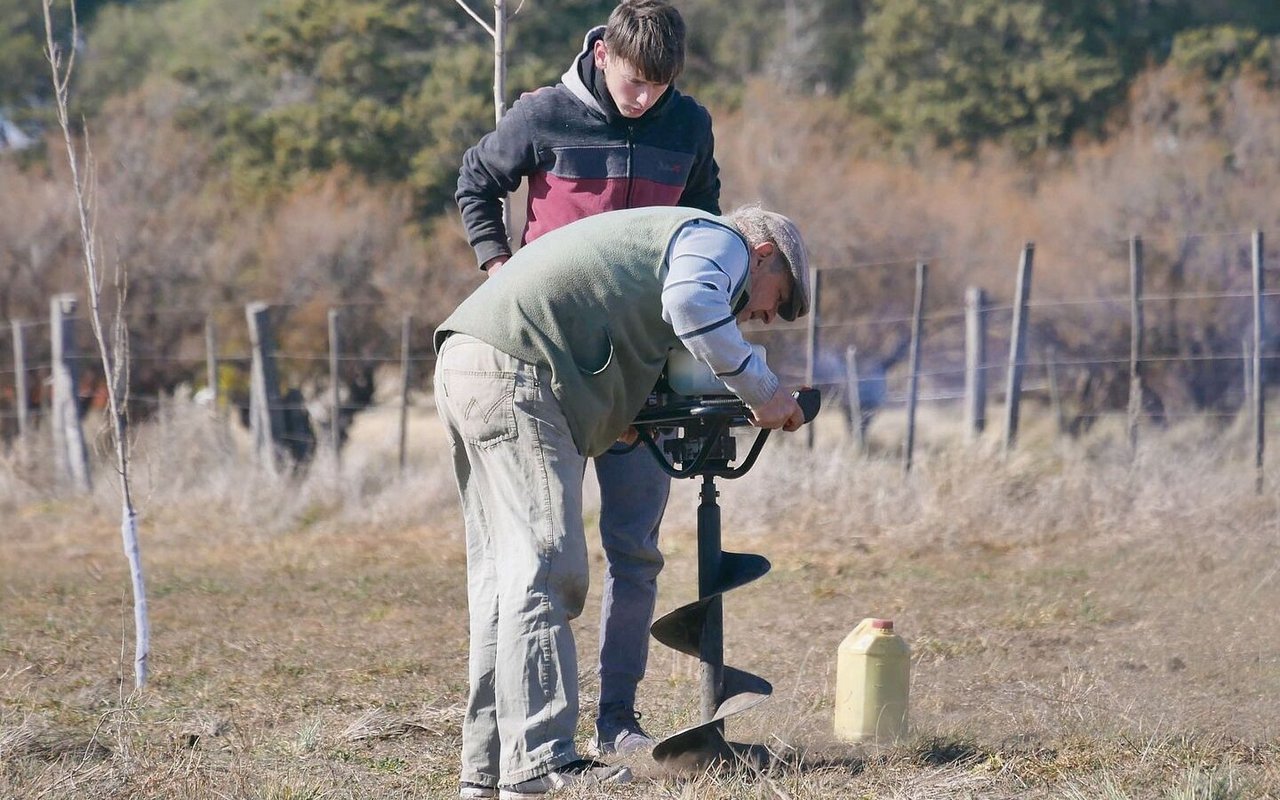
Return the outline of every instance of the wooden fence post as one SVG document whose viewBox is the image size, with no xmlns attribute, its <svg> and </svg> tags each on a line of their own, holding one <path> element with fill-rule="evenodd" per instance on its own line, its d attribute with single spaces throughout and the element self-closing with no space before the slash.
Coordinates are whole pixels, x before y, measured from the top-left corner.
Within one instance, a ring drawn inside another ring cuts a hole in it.
<svg viewBox="0 0 1280 800">
<path fill-rule="evenodd" d="M 330 307 L 328 316 L 330 403 L 330 444 L 335 466 L 341 469 L 341 422 L 339 390 L 339 309 Z"/>
<path fill-rule="evenodd" d="M 1265 291 L 1263 265 L 1264 255 L 1264 245 L 1263 232 L 1255 229 L 1252 239 L 1252 279 L 1253 333 L 1252 351 L 1253 366 L 1255 449 L 1255 491 L 1260 494 L 1263 488 L 1264 476 L 1265 429 L 1265 398 L 1266 386 L 1263 366 L 1264 328 L 1264 309 L 1262 299 Z"/>
<path fill-rule="evenodd" d="M 1249 413 L 1251 422 L 1254 409 L 1253 402 L 1253 381 L 1251 347 L 1252 334 L 1243 337 L 1241 342 L 1242 350 L 1242 408 Z"/>
<path fill-rule="evenodd" d="M 77 357 L 73 318 L 78 303 L 74 295 L 62 294 L 52 297 L 50 305 L 52 359 L 52 431 L 55 453 L 55 463 L 59 477 L 80 491 L 87 492 L 91 490 L 91 481 L 86 448 L 78 411 L 77 393 L 78 383 Z"/>
<path fill-rule="evenodd" d="M 211 408 L 215 417 L 219 414 L 219 389 L 218 362 L 215 324 L 211 314 L 206 317 L 205 326 L 206 366 L 206 379 L 210 400 Z"/>
<path fill-rule="evenodd" d="M 987 317 L 986 313 L 987 299 L 985 291 L 978 287 L 969 287 L 965 294 L 965 311 L 966 329 L 965 352 L 965 411 L 967 439 L 971 442 L 976 441 L 985 429 L 987 397 L 987 379 L 985 366 L 987 347 Z"/>
<path fill-rule="evenodd" d="M 403 474 L 406 462 L 409 388 L 411 375 L 410 364 L 411 314 L 405 313 L 402 319 L 401 342 L 401 357 L 402 383 L 400 396 L 398 449 L 398 460 L 399 472 Z"/>
<path fill-rule="evenodd" d="M 904 475 L 910 472 L 913 461 L 919 381 L 920 349 L 923 320 L 923 307 L 926 288 L 927 264 L 919 260 L 916 265 L 915 291 L 912 328 L 909 356 L 909 379 L 907 405 L 907 424 L 903 458 L 903 471 Z"/>
<path fill-rule="evenodd" d="M 1061 394 L 1058 380 L 1057 363 L 1057 349 L 1051 345 L 1046 350 L 1046 374 L 1048 382 L 1050 395 L 1050 403 L 1055 425 L 1055 433 L 1060 434 L 1065 431 L 1065 421 L 1063 416 Z"/>
<path fill-rule="evenodd" d="M 275 345 L 270 316 L 270 307 L 264 302 L 252 302 L 245 307 L 246 318 L 248 322 L 252 355 L 250 390 L 250 421 L 251 437 L 260 463 L 273 473 L 279 471 L 278 446 L 284 430 L 283 411 L 281 407 L 278 376 L 275 363 Z"/>
<path fill-rule="evenodd" d="M 30 396 L 27 381 L 27 376 L 25 359 L 24 322 L 15 319 L 11 324 L 13 343 L 15 386 L 15 404 L 19 450 L 23 448 L 29 430 L 28 405 Z"/>
<path fill-rule="evenodd" d="M 1129 374 L 1128 422 L 1127 427 L 1128 441 L 1131 454 L 1137 451 L 1138 431 L 1142 410 L 1142 399 L 1143 391 L 1141 371 L 1144 326 L 1143 305 L 1143 248 L 1141 238 L 1135 235 L 1130 238 L 1131 326 L 1131 340 Z"/>
<path fill-rule="evenodd" d="M 857 363 L 857 348 L 853 345 L 849 345 L 845 351 L 846 389 L 848 397 L 848 420 L 849 430 L 853 435 L 859 453 L 866 453 L 866 429 L 861 402 L 860 391 L 860 381 Z"/>
<path fill-rule="evenodd" d="M 805 385 L 810 386 L 814 385 L 816 378 L 818 353 L 819 349 L 819 309 L 821 272 L 810 266 L 810 286 L 811 290 L 810 307 L 807 323 L 807 351 L 805 381 Z M 807 449 L 813 449 L 815 441 L 814 423 L 805 426 L 806 436 L 806 445 Z"/>
<path fill-rule="evenodd" d="M 1019 411 L 1022 375 L 1026 351 L 1027 313 L 1034 257 L 1034 243 L 1027 242 L 1024 247 L 1021 256 L 1016 281 L 1012 326 L 1006 386 L 1006 406 L 1004 450 L 1006 454 L 1011 450 L 1016 439 L 1019 421 Z"/>
</svg>

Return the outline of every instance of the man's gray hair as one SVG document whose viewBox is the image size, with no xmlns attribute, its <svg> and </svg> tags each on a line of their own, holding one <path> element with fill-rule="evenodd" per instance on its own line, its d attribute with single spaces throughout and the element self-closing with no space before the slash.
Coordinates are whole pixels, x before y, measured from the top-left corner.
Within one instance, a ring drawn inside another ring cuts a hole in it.
<svg viewBox="0 0 1280 800">
<path fill-rule="evenodd" d="M 780 250 L 793 279 L 793 288 L 791 300 L 785 307 L 779 309 L 780 316 L 789 321 L 805 315 L 809 309 L 809 269 L 807 253 L 798 229 L 792 221 L 783 215 L 765 210 L 758 203 L 738 207 L 725 218 L 740 232 L 752 247 L 766 242 L 771 243 Z"/>
</svg>

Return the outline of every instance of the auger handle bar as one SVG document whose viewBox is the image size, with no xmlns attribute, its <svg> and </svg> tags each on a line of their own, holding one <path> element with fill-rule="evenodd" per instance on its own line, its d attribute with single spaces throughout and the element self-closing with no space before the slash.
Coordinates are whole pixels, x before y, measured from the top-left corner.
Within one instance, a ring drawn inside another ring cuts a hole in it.
<svg viewBox="0 0 1280 800">
<path fill-rule="evenodd" d="M 754 464 L 770 434 L 770 428 L 759 431 L 746 458 L 736 466 L 730 467 L 728 463 L 736 458 L 736 449 L 730 432 L 731 428 L 751 425 L 750 413 L 745 403 L 734 395 L 707 395 L 691 397 L 659 392 L 639 413 L 633 423 L 638 433 L 638 441 L 643 443 L 656 458 L 661 469 L 672 477 L 683 478 L 707 474 L 733 479 L 745 474 Z M 792 393 L 802 410 L 805 425 L 811 422 L 821 409 L 821 395 L 818 389 L 804 388 Z M 663 443 L 673 457 L 669 458 L 657 441 L 657 432 L 666 430 L 674 433 Z"/>
</svg>

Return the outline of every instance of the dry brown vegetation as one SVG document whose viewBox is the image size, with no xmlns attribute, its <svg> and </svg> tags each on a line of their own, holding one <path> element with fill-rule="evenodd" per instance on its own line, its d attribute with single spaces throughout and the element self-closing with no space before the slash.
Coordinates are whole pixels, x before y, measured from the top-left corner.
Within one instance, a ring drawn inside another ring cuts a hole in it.
<svg viewBox="0 0 1280 800">
<path fill-rule="evenodd" d="M 726 599 L 728 660 L 772 679 L 777 693 L 767 706 L 731 721 L 730 736 L 767 747 L 770 764 L 701 776 L 668 776 L 637 762 L 638 782 L 612 796 L 689 798 L 964 797 L 1244 798 L 1280 796 L 1277 532 L 1278 493 L 1253 494 L 1246 425 L 1204 417 L 1145 435 L 1134 461 L 1107 419 L 1077 440 L 1055 440 L 1047 423 L 1030 423 L 1012 460 L 997 457 L 995 436 L 966 448 L 945 407 L 923 420 L 916 472 L 904 480 L 895 455 L 903 421 L 887 413 L 874 419 L 871 457 L 854 457 L 834 419 L 823 419 L 818 452 L 774 442 L 752 475 L 723 487 L 727 547 L 768 554 L 775 571 Z M 137 429 L 143 554 L 152 594 L 153 682 L 143 694 L 126 693 L 129 602 L 109 480 L 90 501 L 56 492 L 40 447 L 3 456 L 0 478 L 0 798 L 446 798 L 454 793 L 465 662 L 464 563 L 456 499 L 430 418 L 416 419 L 409 471 L 395 474 L 393 432 L 382 410 L 361 415 L 340 477 L 320 458 L 304 475 L 275 480 L 248 468 L 235 433 L 179 402 Z M 937 151 L 891 156 L 831 102 L 789 96 L 763 83 L 749 87 L 740 112 L 716 116 L 727 206 L 757 198 L 800 219 L 842 318 L 898 316 L 910 303 L 910 263 L 924 255 L 933 267 L 930 308 L 953 309 L 968 284 L 1008 299 L 1019 246 L 1037 242 L 1037 299 L 1101 299 L 1125 292 L 1125 239 L 1136 232 L 1147 240 L 1151 292 L 1222 291 L 1240 287 L 1248 229 L 1277 229 L 1280 107 L 1246 78 L 1215 88 L 1164 70 L 1143 78 L 1111 138 L 1026 164 L 993 147 L 963 162 Z M 282 197 L 259 198 L 223 178 L 208 153 L 168 117 L 173 87 L 150 87 L 106 110 L 96 137 L 107 253 L 130 269 L 138 367 L 163 387 L 199 372 L 204 312 L 213 309 L 234 352 L 242 301 L 265 298 L 292 306 L 285 350 L 321 352 L 328 305 L 359 302 L 349 346 L 362 355 L 386 350 L 402 311 L 416 314 L 421 354 L 430 328 L 479 279 L 454 217 L 420 227 L 402 194 L 339 174 L 318 176 Z M 845 746 L 830 738 L 833 655 L 841 637 L 864 615 L 893 616 L 914 647 L 913 737 L 881 751 Z M 76 288 L 66 177 L 0 161 L 0 253 L 12 278 L 0 284 L 0 319 L 42 317 L 50 293 Z M 1238 347 L 1243 304 L 1223 300 L 1150 310 L 1153 349 L 1176 356 Z M 1035 311 L 1033 343 L 1083 357 L 1126 352 L 1124 305 Z M 687 659 L 655 649 L 644 693 L 645 724 L 656 734 L 675 730 L 696 715 L 697 676 Z M 680 484 L 667 514 L 662 609 L 687 601 L 693 590 L 693 483 Z M 889 349 L 901 326 L 859 333 L 862 352 Z M 594 603 L 577 628 L 582 653 L 594 650 Z M 927 347 L 945 351 L 947 335 L 931 329 Z"/>
<path fill-rule="evenodd" d="M 1248 232 L 1276 230 L 1280 215 L 1272 183 L 1280 165 L 1280 113 L 1273 93 L 1248 76 L 1216 84 L 1166 66 L 1140 79 L 1105 141 L 1088 141 L 1026 161 L 995 145 L 966 158 L 922 147 L 908 154 L 882 148 L 875 133 L 835 100 L 806 97 L 761 81 L 748 86 L 737 111 L 717 111 L 717 145 L 727 207 L 758 198 L 800 220 L 819 267 L 833 269 L 828 285 L 848 316 L 892 315 L 910 308 L 910 263 L 922 256 L 933 266 L 929 307 L 957 309 L 965 286 L 983 286 L 998 303 L 1009 301 L 1019 248 L 1028 240 L 1037 243 L 1035 301 L 1112 297 L 1127 291 L 1126 239 L 1136 233 L 1146 240 L 1148 292 L 1165 294 L 1230 290 L 1247 284 Z M 204 317 L 212 311 L 234 349 L 242 327 L 240 303 L 261 299 L 295 308 L 294 350 L 320 353 L 325 342 L 324 311 L 340 302 L 378 309 L 379 321 L 364 323 L 348 337 L 359 353 L 372 352 L 395 340 L 400 314 L 411 311 L 422 324 L 422 338 L 479 280 L 453 210 L 427 220 L 414 210 L 403 187 L 369 184 L 339 169 L 268 194 L 235 184 L 206 144 L 183 127 L 178 86 L 155 81 L 107 105 L 94 129 L 106 254 L 128 267 L 133 283 L 129 316 L 140 359 L 137 381 L 147 395 L 197 376 Z M 12 158 L 0 161 L 0 256 L 13 272 L 0 291 L 0 319 L 43 319 L 50 293 L 76 290 L 65 177 L 56 168 L 20 170 Z M 1244 303 L 1209 302 L 1179 309 L 1176 321 L 1158 319 L 1169 310 L 1156 304 L 1147 312 L 1162 335 L 1151 344 L 1177 356 L 1200 349 L 1237 351 Z M 1127 334 L 1123 304 L 1098 309 L 1036 312 L 1034 336 L 1069 357 L 1124 350 Z M 867 353 L 888 350 L 897 332 L 874 331 L 857 344 Z M 1183 369 L 1169 377 L 1170 391 L 1191 379 Z"/>
<path fill-rule="evenodd" d="M 913 475 L 904 480 L 895 455 L 901 421 L 886 414 L 873 423 L 871 456 L 854 457 L 835 418 L 824 419 L 813 454 L 795 437 L 771 443 L 758 467 L 741 481 L 721 483 L 726 548 L 767 554 L 775 568 L 763 579 L 726 597 L 728 662 L 767 676 L 777 688 L 768 704 L 730 721 L 730 738 L 764 746 L 756 766 L 697 776 L 667 776 L 638 758 L 636 784 L 609 792 L 619 798 L 1035 797 L 1224 799 L 1280 796 L 1280 639 L 1272 611 L 1280 601 L 1275 486 L 1254 495 L 1244 426 L 1220 430 L 1189 424 L 1147 439 L 1131 463 L 1120 431 L 1100 426 L 1078 441 L 1055 441 L 1041 421 L 1024 425 L 1023 447 L 1005 462 L 994 437 L 964 448 L 946 413 L 936 415 Z M 465 665 L 464 558 L 456 500 L 434 422 L 426 411 L 414 418 L 410 468 L 396 475 L 391 412 L 371 411 L 358 422 L 340 479 L 320 460 L 301 478 L 272 480 L 246 467 L 238 437 L 198 408 L 178 404 L 139 431 L 137 471 L 153 625 L 152 683 L 141 694 L 128 693 L 129 586 L 106 485 L 88 500 L 49 491 L 40 464 L 8 456 L 0 469 L 0 608 L 0 796 L 20 798 L 420 798 L 454 796 Z M 830 734 L 835 647 L 859 618 L 891 616 L 913 646 L 912 737 L 880 750 L 840 744 Z M 697 675 L 690 660 L 656 645 L 641 700 L 647 727 L 660 735 L 697 716 Z M 694 593 L 694 481 L 679 483 L 668 510 L 660 610 L 685 602 Z M 582 653 L 595 648 L 594 600 L 576 627 Z M 582 694 L 589 703 L 596 683 L 585 668 Z"/>
</svg>

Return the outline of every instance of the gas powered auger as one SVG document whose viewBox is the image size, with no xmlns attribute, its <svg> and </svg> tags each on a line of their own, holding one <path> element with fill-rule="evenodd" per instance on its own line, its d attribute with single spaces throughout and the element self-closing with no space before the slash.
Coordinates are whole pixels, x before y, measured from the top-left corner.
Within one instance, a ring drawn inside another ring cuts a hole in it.
<svg viewBox="0 0 1280 800">
<path fill-rule="evenodd" d="M 721 550 L 721 522 L 715 478 L 740 478 L 754 465 L 771 431 L 760 429 L 745 458 L 737 464 L 737 444 L 731 429 L 751 425 L 747 406 L 687 353 L 673 353 L 662 382 L 634 421 L 639 440 L 653 453 L 664 471 L 676 478 L 702 477 L 697 522 L 699 600 L 667 613 L 652 624 L 651 633 L 659 642 L 701 660 L 701 723 L 664 738 L 653 750 L 655 760 L 674 766 L 700 766 L 731 755 L 732 751 L 724 737 L 724 719 L 762 703 L 772 692 L 771 684 L 759 676 L 724 665 L 722 594 L 760 578 L 770 570 L 770 562 L 762 555 L 728 552 Z M 820 410 L 820 393 L 815 389 L 802 389 L 795 394 L 808 424 Z"/>
</svg>

